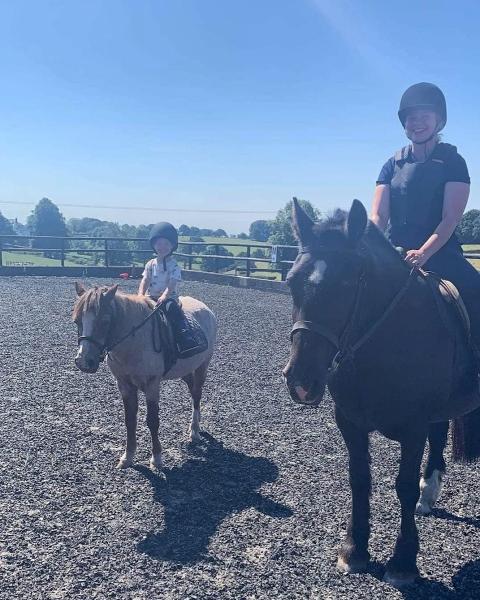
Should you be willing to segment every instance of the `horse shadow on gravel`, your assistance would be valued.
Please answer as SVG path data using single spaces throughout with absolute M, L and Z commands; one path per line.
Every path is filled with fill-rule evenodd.
M 480 560 L 476 560 L 467 563 L 462 567 L 458 571 L 452 578 L 452 589 L 446 586 L 442 583 L 431 579 L 422 578 L 416 583 L 401 590 L 400 591 L 405 600 L 478 600 L 480 597 Z
M 279 470 L 273 461 L 260 457 L 254 457 L 226 448 L 209 434 L 202 433 L 203 443 L 191 452 L 189 458 L 181 465 L 166 471 L 163 477 L 142 466 L 135 467 L 150 483 L 154 492 L 154 500 L 164 506 L 165 522 L 163 531 L 157 533 L 151 532 L 138 544 L 137 549 L 155 559 L 183 564 L 193 563 L 205 558 L 210 539 L 225 517 L 233 513 L 238 513 L 249 508 L 254 508 L 264 514 L 274 518 L 286 518 L 293 515 L 293 511 L 286 506 L 272 501 L 255 490 L 264 483 L 276 481 Z

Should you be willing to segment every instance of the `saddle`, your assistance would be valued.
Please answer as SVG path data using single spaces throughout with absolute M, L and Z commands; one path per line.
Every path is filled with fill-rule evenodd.
M 208 341 L 204 332 L 196 318 L 192 314 L 184 313 L 175 300 L 168 299 L 154 308 L 155 315 L 152 330 L 152 343 L 154 351 L 159 353 L 162 352 L 164 360 L 164 375 L 174 366 L 178 359 L 184 359 L 205 351 L 208 347 Z M 178 337 L 182 335 L 182 328 L 179 323 L 180 317 L 188 325 L 189 333 L 196 342 L 195 347 L 187 350 L 182 350 Z
M 467 310 L 458 290 L 452 282 L 441 278 L 433 272 L 420 270 L 425 280 L 429 285 L 431 289 L 444 325 L 454 338 L 456 333 L 453 329 L 451 319 L 448 318 L 447 310 L 450 310 L 455 316 L 460 325 L 463 332 L 468 341 L 469 345 L 472 346 L 471 340 L 470 323 L 470 319 Z

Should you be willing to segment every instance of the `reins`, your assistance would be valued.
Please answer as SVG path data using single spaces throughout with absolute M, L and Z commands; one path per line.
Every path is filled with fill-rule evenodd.
M 355 354 L 377 331 L 399 304 L 407 292 L 413 279 L 420 271 L 414 266 L 410 272 L 405 283 L 395 295 L 383 313 L 354 344 L 350 342 L 357 323 L 362 300 L 367 284 L 367 280 L 365 271 L 361 271 L 358 281 L 354 304 L 343 332 L 340 336 L 323 325 L 312 321 L 302 320 L 298 321 L 293 325 L 290 336 L 292 338 L 297 331 L 304 330 L 310 331 L 324 338 L 332 344 L 337 351 L 331 363 L 331 369 L 337 369 L 346 357 L 353 359 Z
M 105 357 L 118 345 L 131 336 L 134 336 L 136 332 L 140 329 L 151 319 L 155 317 L 158 319 L 166 318 L 161 310 L 163 307 L 163 303 L 155 306 L 151 313 L 146 317 L 137 325 L 132 327 L 128 332 L 113 343 L 109 345 L 106 343 L 102 343 L 90 336 L 78 336 L 78 345 L 83 341 L 88 341 L 99 347 L 101 354 L 100 361 L 104 361 Z M 155 352 L 160 353 L 162 349 L 160 342 L 160 336 L 155 334 L 155 328 L 152 328 L 152 344 Z

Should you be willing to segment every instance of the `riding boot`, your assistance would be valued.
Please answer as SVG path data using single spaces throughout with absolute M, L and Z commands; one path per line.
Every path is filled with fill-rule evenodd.
M 178 355 L 186 358 L 192 356 L 205 350 L 205 347 L 203 343 L 197 339 L 183 311 L 177 302 L 173 300 L 166 305 L 166 313 L 171 323 L 174 334 L 177 347 Z

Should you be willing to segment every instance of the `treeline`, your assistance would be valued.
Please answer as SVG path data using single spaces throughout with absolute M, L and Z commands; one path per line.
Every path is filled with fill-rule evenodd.
M 42 236 L 54 236 L 51 240 L 33 240 L 32 247 L 45 250 L 45 254 L 57 258 L 59 253 L 54 251 L 62 247 L 92 250 L 104 248 L 102 241 L 78 239 L 67 243 L 61 239 L 66 237 L 87 238 L 111 238 L 108 247 L 114 251 L 111 255 L 112 264 L 131 264 L 134 257 L 132 250 L 144 250 L 146 257 L 150 251 L 148 243 L 139 239 L 148 237 L 152 224 L 135 226 L 87 217 L 65 220 L 58 207 L 49 198 L 43 198 L 38 203 L 28 218 L 26 228 L 20 225 L 16 227 L 0 213 L 0 235 L 25 234 L 25 228 L 31 235 Z M 190 242 L 203 242 L 205 238 L 229 239 L 233 238 L 263 242 L 279 245 L 297 246 L 291 226 L 291 215 L 292 203 L 288 202 L 277 214 L 274 220 L 257 220 L 251 223 L 248 235 L 245 233 L 229 236 L 224 229 L 216 229 L 200 228 L 183 224 L 179 228 L 179 235 Z M 473 209 L 465 212 L 457 229 L 457 234 L 462 244 L 480 244 L 480 210 Z M 228 258 L 233 255 L 220 242 L 206 246 L 192 246 L 192 251 L 201 254 L 225 256 L 225 259 L 203 258 L 202 268 L 209 270 L 213 263 L 225 268 L 232 266 L 233 262 Z M 299 200 L 302 206 L 312 219 L 317 220 L 321 216 L 318 210 L 307 200 Z M 98 263 L 103 261 L 103 256 L 99 254 L 85 253 L 85 261 Z M 251 255 L 260 258 L 265 257 L 265 251 L 257 248 Z M 19 236 L 19 242 L 11 244 L 18 247 L 25 243 Z M 133 237 L 132 241 L 125 240 Z
M 104 253 L 94 253 L 93 250 L 104 250 L 105 246 L 102 238 L 108 238 L 109 256 L 110 264 L 115 265 L 131 264 L 136 260 L 141 261 L 141 256 L 132 252 L 140 250 L 145 251 L 144 258 L 148 258 L 151 252 L 148 242 L 144 241 L 149 235 L 152 224 L 137 226 L 102 220 L 90 217 L 65 219 L 57 206 L 49 198 L 43 198 L 38 203 L 27 220 L 26 228 L 17 224 L 17 233 L 13 224 L 0 214 L 0 234 L 9 235 L 20 234 L 18 242 L 8 241 L 13 246 L 23 246 L 26 242 L 20 237 L 27 232 L 33 236 L 49 236 L 49 239 L 38 239 L 31 242 L 32 247 L 42 251 L 45 256 L 57 258 L 61 255 L 57 250 L 75 248 L 80 251 L 76 254 L 68 253 L 69 260 L 86 264 L 100 264 L 104 262 Z M 270 221 L 255 221 L 250 225 L 249 234 L 243 233 L 229 236 L 224 229 L 214 229 L 200 228 L 183 224 L 177 229 L 184 240 L 192 242 L 202 242 L 213 237 L 216 243 L 204 246 L 192 244 L 191 249 L 192 253 L 213 256 L 194 259 L 195 263 L 205 270 L 221 269 L 226 270 L 234 267 L 233 254 L 226 247 L 216 241 L 223 239 L 227 240 L 232 238 L 290 245 L 296 245 L 291 228 L 291 201 Z M 319 212 L 307 201 L 301 201 L 306 211 L 314 218 L 318 218 Z M 262 259 L 268 255 L 265 250 L 258 248 L 251 251 L 251 257 Z M 242 251 L 236 256 L 246 256 L 246 252 Z M 70 241 L 64 238 L 77 238 Z M 95 240 L 81 238 L 100 238 Z

